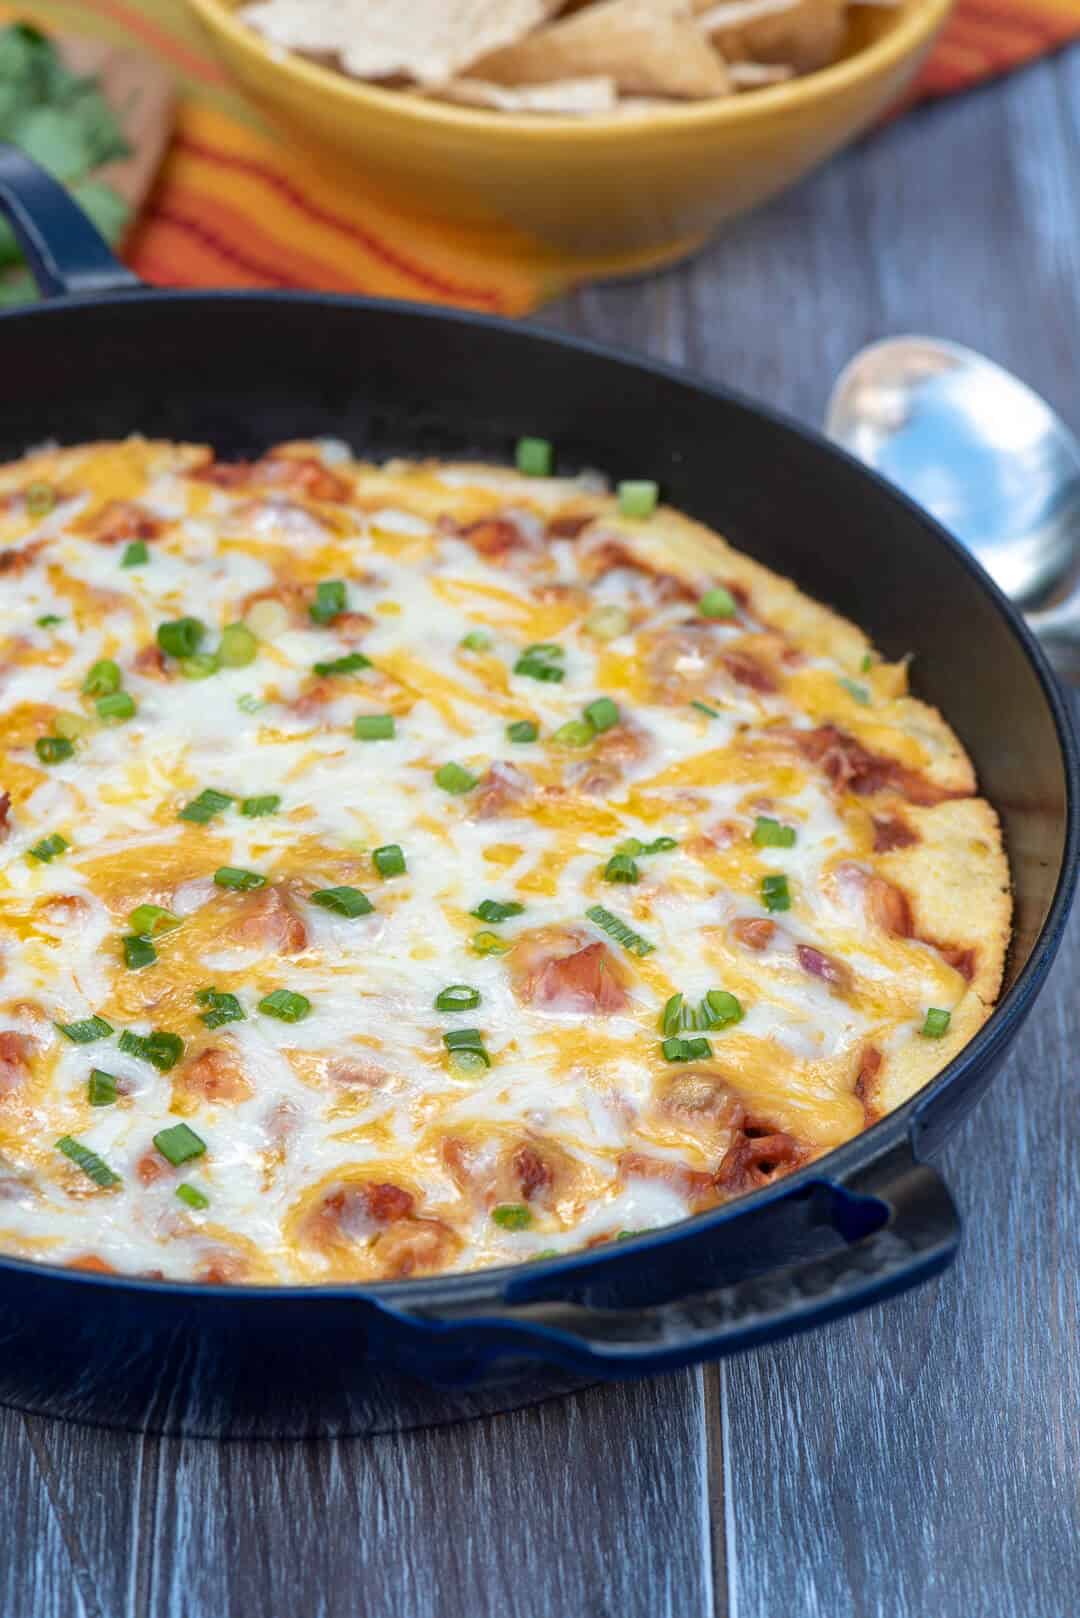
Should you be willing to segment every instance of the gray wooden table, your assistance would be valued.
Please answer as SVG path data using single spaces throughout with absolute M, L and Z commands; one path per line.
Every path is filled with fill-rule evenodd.
M 1041 1002 L 992 1092 L 945 1152 L 942 1164 L 968 1222 L 956 1267 L 932 1287 L 805 1338 L 723 1365 L 634 1386 L 603 1389 L 468 1425 L 344 1443 L 220 1444 L 111 1435 L 0 1411 L 0 1618 L 488 1618 L 1071 1618 L 1080 1608 L 1080 1131 L 1072 1068 L 1080 1042 L 1079 920 Z M 810 421 L 820 418 L 830 380 L 855 347 L 883 333 L 920 329 L 967 341 L 1021 372 L 1080 426 L 1080 202 L 1080 49 L 961 100 L 920 112 L 848 153 L 798 190 L 729 233 L 692 266 L 648 283 L 590 290 L 545 313 L 543 323 L 650 350 L 729 381 Z

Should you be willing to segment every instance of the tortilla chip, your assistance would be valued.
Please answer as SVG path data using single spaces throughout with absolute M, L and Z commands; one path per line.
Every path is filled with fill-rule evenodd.
M 745 61 L 728 64 L 729 78 L 737 90 L 753 89 L 789 80 L 795 76 L 795 70 L 790 64 L 774 63 L 764 63 Z M 896 0 L 882 0 L 882 3 L 896 3 Z
M 259 0 L 241 10 L 243 20 L 277 45 L 307 53 L 336 55 L 346 72 L 358 78 L 378 80 L 403 76 L 421 83 L 440 83 L 454 78 L 480 56 L 521 39 L 558 10 L 561 0 L 406 0 Z
M 427 91 L 430 97 L 513 113 L 589 116 L 614 111 L 616 104 L 615 81 L 609 77 L 598 76 L 513 88 L 470 78 L 457 79 Z
M 744 60 L 789 65 L 799 74 L 813 71 L 838 59 L 845 39 L 847 0 L 723 0 L 719 3 L 697 0 L 697 21 L 729 62 Z
M 690 14 L 691 0 L 600 0 L 474 63 L 475 77 L 514 86 L 589 75 L 612 76 L 622 94 L 702 98 L 727 94 L 729 87 L 724 62 Z

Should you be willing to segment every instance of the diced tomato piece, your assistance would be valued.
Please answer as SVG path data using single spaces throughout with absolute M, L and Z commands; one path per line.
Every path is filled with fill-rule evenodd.
M 14 1030 L 0 1031 L 0 1098 L 19 1089 L 30 1076 L 30 1060 L 36 1048 L 36 1042 L 29 1036 Z
M 470 801 L 471 818 L 482 820 L 499 818 L 510 814 L 529 797 L 533 789 L 533 783 L 530 777 L 510 764 L 495 762 L 490 768 L 480 782 Z
M 184 1062 L 176 1077 L 176 1085 L 189 1094 L 213 1102 L 238 1102 L 249 1098 L 253 1092 L 252 1085 L 243 1068 L 236 1053 L 223 1047 L 214 1046 L 206 1048 L 193 1058 Z
M 732 923 L 731 932 L 738 941 L 746 947 L 757 952 L 764 952 L 772 942 L 777 931 L 777 924 L 768 918 L 750 917 L 742 917 Z
M 585 943 L 586 935 L 574 929 L 551 928 L 520 938 L 511 956 L 511 975 L 514 992 L 521 1002 L 549 1010 L 585 1014 L 610 1014 L 623 1010 L 629 1002 L 623 968 L 603 943 Z
M 232 941 L 245 947 L 262 949 L 266 953 L 276 952 L 285 955 L 295 955 L 306 949 L 308 942 L 307 926 L 294 909 L 288 898 L 278 886 L 272 885 L 239 898 L 240 912 L 228 927 L 228 936 Z
M 842 993 L 847 992 L 852 988 L 853 974 L 847 964 L 837 960 L 825 953 L 807 945 L 799 944 L 796 951 L 799 964 L 808 975 L 815 977 Z

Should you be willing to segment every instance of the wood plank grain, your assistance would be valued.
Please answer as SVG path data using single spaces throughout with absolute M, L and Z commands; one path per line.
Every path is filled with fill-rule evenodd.
M 104 1618 L 91 1580 L 88 1584 L 76 1578 L 61 1518 L 55 1509 L 46 1481 L 18 1414 L 0 1408 L 0 1580 L 0 1612 L 7 1618 Z

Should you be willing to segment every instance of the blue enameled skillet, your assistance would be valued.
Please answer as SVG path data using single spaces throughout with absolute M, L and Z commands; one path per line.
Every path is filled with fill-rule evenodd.
M 224 455 L 248 455 L 289 436 L 337 435 L 368 456 L 478 454 L 502 460 L 518 435 L 538 433 L 556 443 L 563 465 L 659 479 L 669 499 L 864 627 L 887 655 L 914 654 L 915 687 L 953 722 L 1003 820 L 1015 884 L 1016 926 L 1002 1002 L 976 1039 L 918 1096 L 869 1131 L 777 1185 L 657 1233 L 558 1260 L 471 1274 L 356 1287 L 226 1288 L 99 1276 L 0 1257 L 0 1400 L 87 1420 L 192 1433 L 306 1433 L 368 1430 L 440 1419 L 539 1396 L 576 1379 L 631 1376 L 719 1356 L 807 1328 L 910 1287 L 947 1265 L 960 1239 L 957 1215 L 942 1178 L 924 1161 L 987 1086 L 1044 982 L 1061 936 L 1077 874 L 1077 753 L 1069 722 L 1046 663 L 1020 618 L 976 564 L 924 512 L 817 436 L 712 384 L 593 346 L 466 314 L 319 294 L 171 292 L 146 289 L 118 265 L 64 192 L 17 153 L 0 148 L 0 210 L 12 220 L 45 296 L 41 305 L 0 315 L 0 461 L 48 438 L 72 442 L 132 433 L 210 442 Z

